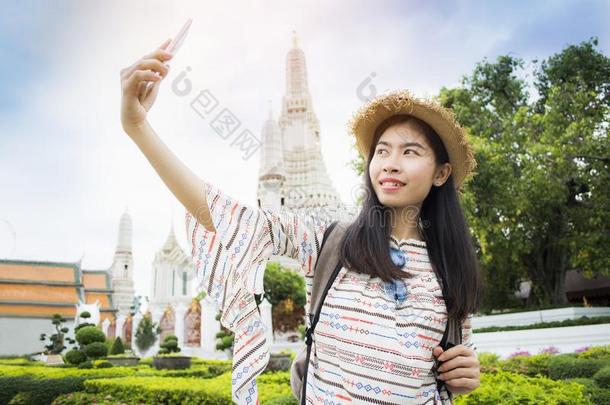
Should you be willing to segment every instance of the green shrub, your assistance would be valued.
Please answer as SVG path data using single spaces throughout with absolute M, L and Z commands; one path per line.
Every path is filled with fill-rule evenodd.
M 482 352 L 478 352 L 477 355 L 481 368 L 487 368 L 496 367 L 500 365 L 501 361 L 500 356 L 494 353 Z
M 91 363 L 93 364 L 93 368 L 99 369 L 108 368 L 114 367 L 112 363 L 111 363 L 106 360 L 95 360 Z
M 30 392 L 20 392 L 14 396 L 9 403 L 9 405 L 27 405 L 32 404 L 35 399 L 34 400 L 34 395 Z
M 86 356 L 81 350 L 73 349 L 72 349 L 65 354 L 65 359 L 68 363 L 73 365 L 77 365 L 87 360 Z
M 546 354 L 537 354 L 539 355 L 525 356 L 517 356 L 507 360 L 500 365 L 502 370 L 521 374 L 532 377 L 539 375 L 547 377 L 549 376 L 549 364 L 554 355 Z
M 152 377 L 130 377 L 118 379 L 101 379 L 89 380 L 85 382 L 87 392 L 104 395 L 109 395 L 121 401 L 127 402 L 153 404 L 186 403 L 195 405 L 200 404 L 223 404 L 232 405 L 231 392 L 231 375 L 227 373 L 215 378 L 207 379 Z
M 88 358 L 95 359 L 106 356 L 107 354 L 107 346 L 102 342 L 93 342 L 86 345 L 83 350 L 85 354 Z
M 578 358 L 591 359 L 599 359 L 610 360 L 610 344 L 605 346 L 597 346 L 591 347 L 585 351 L 577 355 Z
M 173 335 L 169 335 L 167 336 L 166 336 L 163 342 L 160 346 L 160 349 L 158 353 L 160 355 L 165 355 L 175 353 L 179 353 L 181 350 L 179 346 L 178 345 L 177 337 Z
M 64 394 L 59 396 L 53 401 L 51 405 L 89 405 L 93 404 L 100 405 L 117 405 L 121 403 L 110 398 L 104 398 L 99 395 L 92 394 L 84 392 L 73 392 L 75 393 Z
M 229 372 L 210 379 L 177 378 L 169 377 L 130 377 L 118 379 L 101 379 L 89 380 L 85 382 L 87 392 L 103 396 L 110 395 L 112 398 L 130 403 L 177 403 L 200 404 L 232 404 L 231 393 L 231 373 Z M 259 403 L 264 404 L 272 403 L 279 404 L 297 404 L 293 400 L 290 385 L 290 376 L 288 372 L 279 372 L 275 373 L 264 373 L 258 377 Z
M 582 384 L 554 381 L 545 377 L 528 377 L 510 372 L 500 371 L 499 372 L 482 374 L 480 387 L 468 394 L 456 396 L 455 405 L 494 405 L 498 404 L 509 405 L 533 404 L 558 405 L 589 405 L 590 403 L 584 393 L 584 388 Z
M 18 404 L 24 403 L 28 405 L 38 405 L 49 404 L 59 395 L 84 389 L 83 378 L 73 377 L 55 379 L 41 378 L 37 378 L 30 376 L 24 375 L 19 377 L 0 378 L 0 404 L 9 404 L 14 399 L 13 403 Z
M 585 316 L 575 319 L 569 319 L 561 321 L 542 322 L 528 325 L 502 326 L 496 326 L 473 329 L 473 333 L 483 333 L 503 331 L 525 330 L 538 329 L 562 327 L 575 326 L 590 325 L 605 324 L 610 323 L 610 316 L 595 317 L 591 318 Z
M 601 369 L 594 374 L 593 378 L 599 387 L 604 388 L 610 388 L 610 365 L 607 365 Z
M 80 369 L 89 369 L 93 368 L 93 365 L 90 359 L 79 364 L 78 367 Z
M 558 355 L 551 358 L 548 365 L 549 373 L 549 377 L 555 380 L 574 378 L 590 378 L 598 371 L 606 365 L 606 361 L 598 359 L 588 359 L 576 358 L 572 356 Z
M 105 336 L 103 332 L 98 328 L 94 326 L 86 326 L 78 331 L 76 334 L 76 339 L 81 346 L 85 346 L 92 343 L 97 342 L 103 343 L 105 340 Z
M 112 344 L 111 348 L 110 349 L 109 354 L 114 355 L 123 354 L 125 353 L 125 349 L 121 338 L 117 337 Z
M 567 382 L 572 382 L 580 384 L 584 386 L 584 393 L 587 398 L 594 404 L 610 404 L 610 389 L 604 389 L 600 388 L 594 380 L 589 378 L 577 378 L 573 379 L 563 380 Z

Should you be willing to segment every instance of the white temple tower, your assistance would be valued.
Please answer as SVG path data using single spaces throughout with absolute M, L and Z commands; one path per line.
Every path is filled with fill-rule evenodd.
M 111 272 L 114 304 L 118 311 L 118 316 L 122 315 L 126 316 L 130 313 L 134 298 L 133 267 L 132 240 L 133 226 L 131 217 L 127 210 L 121 216 L 119 227 L 118 236 L 118 241 L 111 268 Z
M 179 302 L 188 303 L 192 300 L 193 294 L 192 290 L 193 266 L 191 258 L 184 251 L 177 242 L 172 223 L 169 234 L 163 246 L 155 255 L 153 263 L 153 272 L 151 298 L 151 308 L 165 309 L 166 306 Z
M 262 152 L 257 197 L 259 206 L 282 207 L 291 210 L 311 209 L 318 207 L 325 207 L 341 211 L 343 205 L 328 176 L 321 151 L 319 122 L 313 110 L 313 104 L 308 87 L 307 70 L 304 52 L 299 46 L 296 34 L 293 33 L 293 44 L 286 57 L 286 90 L 283 98 L 281 113 L 277 125 L 271 116 L 263 126 L 262 137 L 263 147 Z
M 282 188 L 285 180 L 284 164 L 283 159 L 283 150 L 282 135 L 279 127 L 277 123 L 273 118 L 271 109 L 270 107 L 269 116 L 262 129 L 262 147 L 260 157 L 260 162 L 258 192 L 258 206 L 263 208 L 280 209 L 283 204 Z

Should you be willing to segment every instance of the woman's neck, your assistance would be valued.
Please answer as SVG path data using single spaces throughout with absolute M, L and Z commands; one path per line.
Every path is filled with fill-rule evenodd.
M 391 235 L 398 240 L 405 239 L 413 239 L 417 240 L 422 241 L 424 240 L 420 232 L 418 224 L 419 222 L 419 215 L 408 214 L 408 212 L 397 210 L 398 215 L 396 215 L 392 225 L 392 230 Z

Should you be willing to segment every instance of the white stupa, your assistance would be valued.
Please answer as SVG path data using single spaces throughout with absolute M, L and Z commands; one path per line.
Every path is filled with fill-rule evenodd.
M 286 89 L 282 102 L 282 109 L 278 122 L 274 121 L 271 111 L 262 129 L 262 148 L 257 197 L 259 206 L 277 209 L 281 207 L 290 210 L 304 210 L 320 207 L 333 208 L 339 211 L 344 207 L 328 175 L 321 151 L 319 123 L 313 109 L 312 99 L 308 87 L 307 69 L 304 52 L 299 46 L 296 34 L 293 33 L 293 44 L 286 57 Z
M 133 266 L 132 241 L 133 228 L 132 219 L 126 208 L 120 220 L 118 235 L 118 240 L 116 249 L 111 267 L 112 287 L 114 291 L 113 295 L 114 305 L 118 310 L 118 315 L 126 316 L 130 314 L 133 303 L 134 297 Z

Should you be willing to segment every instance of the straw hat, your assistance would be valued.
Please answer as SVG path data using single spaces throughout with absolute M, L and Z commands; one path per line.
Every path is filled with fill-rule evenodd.
M 349 128 L 356 139 L 356 145 L 363 158 L 367 159 L 375 131 L 379 124 L 389 117 L 400 114 L 407 114 L 420 119 L 432 127 L 440 137 L 447 151 L 452 169 L 452 174 L 455 188 L 459 190 L 464 181 L 476 166 L 473 150 L 468 141 L 467 133 L 458 123 L 452 110 L 446 108 L 431 100 L 419 99 L 414 97 L 406 90 L 398 90 L 381 95 L 373 99 L 356 111 L 349 123 Z

